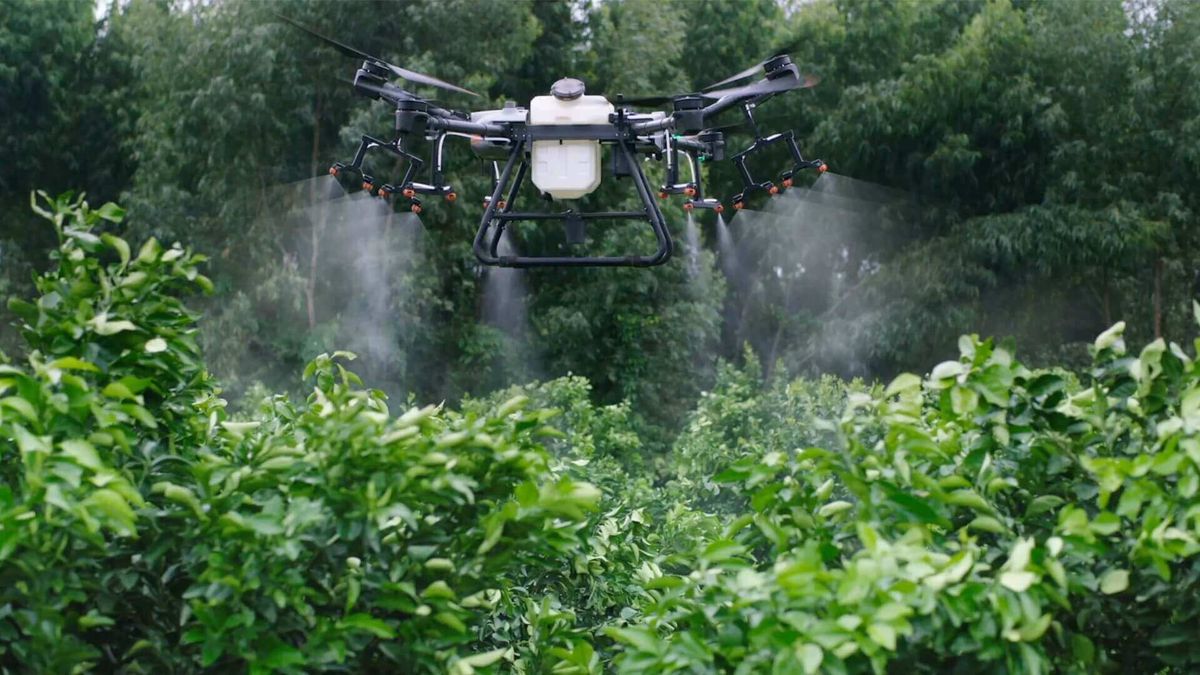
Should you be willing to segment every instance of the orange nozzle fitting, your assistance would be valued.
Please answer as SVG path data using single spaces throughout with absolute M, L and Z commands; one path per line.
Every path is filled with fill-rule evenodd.
M 828 166 L 826 164 L 822 163 L 818 168 L 818 172 L 820 173 L 824 173 L 828 170 Z
M 369 191 L 373 191 L 373 187 L 372 183 L 363 181 L 362 186 L 363 190 Z
M 694 197 L 697 193 L 695 188 L 689 186 L 684 189 L 684 194 L 689 197 Z
M 421 205 L 417 204 L 412 204 L 410 208 L 412 212 L 416 214 L 420 214 L 422 212 L 422 208 Z
M 402 192 L 403 196 L 407 198 L 413 198 L 416 194 L 415 190 L 411 188 L 405 188 Z
M 733 204 L 735 210 L 740 210 L 744 208 L 744 203 L 740 201 L 739 201 Z
M 339 172 L 337 168 L 338 167 L 333 167 L 331 166 L 328 171 L 329 175 L 333 176 L 337 176 Z
M 714 208 L 714 211 L 718 214 L 720 214 L 724 212 L 724 207 L 723 205 L 718 203 Z
M 660 199 L 666 200 L 670 195 L 665 191 L 660 191 L 658 195 Z
M 778 195 L 780 191 L 780 190 L 777 186 L 773 185 L 772 185 L 768 188 L 768 192 L 772 195 Z
M 507 207 L 505 206 L 507 205 L 505 200 L 500 200 L 497 205 L 498 210 L 503 210 Z
M 789 188 L 793 186 L 793 179 L 791 178 L 785 178 L 787 179 L 783 179 L 782 184 L 785 188 Z
M 691 211 L 694 209 L 694 205 L 690 202 L 687 202 L 683 204 L 683 209 L 686 211 Z
M 445 199 L 450 202 L 454 202 L 457 198 L 457 194 L 452 191 L 445 195 Z

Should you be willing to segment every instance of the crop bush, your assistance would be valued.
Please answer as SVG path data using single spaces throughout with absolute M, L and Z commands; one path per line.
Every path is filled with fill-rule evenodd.
M 62 241 L 55 269 L 36 281 L 42 296 L 33 304 L 14 302 L 31 348 L 25 369 L 6 364 L 0 372 L 3 483 L 0 487 L 0 658 L 6 670 L 58 671 L 118 666 L 129 671 L 346 668 L 468 671 L 514 654 L 479 627 L 495 611 L 529 604 L 503 581 L 510 575 L 533 576 L 579 548 L 579 530 L 600 496 L 595 487 L 554 473 L 537 437 L 547 432 L 545 411 L 526 411 L 519 397 L 466 416 L 427 406 L 391 416 L 381 393 L 364 388 L 337 355 L 317 357 L 303 374 L 312 392 L 302 403 L 271 397 L 248 420 L 232 421 L 199 362 L 194 322 L 177 297 L 188 285 L 202 291 L 208 284 L 195 270 L 202 257 L 149 240 L 135 257 L 119 237 L 90 231 L 101 220 L 119 221 L 121 211 L 63 199 L 41 209 L 54 223 Z M 554 635 L 541 632 L 538 647 L 556 644 Z
M 723 366 L 665 456 L 648 457 L 628 404 L 595 406 L 587 380 L 571 377 L 511 389 L 452 409 L 414 405 L 393 415 L 385 395 L 362 384 L 343 352 L 317 356 L 303 372 L 304 400 L 258 392 L 244 413 L 230 414 L 196 344 L 197 322 L 182 298 L 208 289 L 201 255 L 151 239 L 135 249 L 112 232 L 123 216 L 114 204 L 92 209 L 79 198 L 44 198 L 34 207 L 51 221 L 59 240 L 51 270 L 35 278 L 36 300 L 10 302 L 27 344 L 20 360 L 0 363 L 0 671 L 11 672 L 598 672 L 1188 672 L 1200 666 L 1200 587 L 1200 367 L 1190 351 L 1160 340 L 1130 353 L 1118 324 L 1094 340 L 1089 370 L 1028 369 L 1008 349 L 970 335 L 959 340 L 959 358 L 876 387 L 827 379 L 761 384 L 755 366 Z

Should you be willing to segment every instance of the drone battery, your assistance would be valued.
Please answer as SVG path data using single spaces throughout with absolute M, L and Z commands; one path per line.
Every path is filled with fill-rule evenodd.
M 545 140 L 533 142 L 531 180 L 538 189 L 556 199 L 574 199 L 585 196 L 597 188 L 601 180 L 601 146 L 597 140 Z M 565 96 L 556 91 L 556 95 L 533 97 L 529 111 L 530 126 L 549 125 L 601 125 L 609 123 L 609 116 L 615 109 L 603 96 L 582 95 L 582 83 L 578 83 L 578 93 L 571 91 Z

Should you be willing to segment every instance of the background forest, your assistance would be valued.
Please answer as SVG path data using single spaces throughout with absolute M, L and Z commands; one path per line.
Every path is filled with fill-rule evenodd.
M 1200 262 L 1196 218 L 1200 164 L 1200 9 L 1192 2 L 914 0 L 533 2 L 476 0 L 437 2 L 120 2 L 98 13 L 92 0 L 0 0 L 0 294 L 28 295 L 32 271 L 45 268 L 52 239 L 27 208 L 32 189 L 86 191 L 92 204 L 116 199 L 128 210 L 124 233 L 186 243 L 207 254 L 216 292 L 203 302 L 205 347 L 213 368 L 234 394 L 259 381 L 274 389 L 295 386 L 293 375 L 312 355 L 335 348 L 354 349 L 370 382 L 396 395 L 451 401 L 513 383 L 574 373 L 590 379 L 598 402 L 630 401 L 648 430 L 673 428 L 712 379 L 718 357 L 739 362 L 748 344 L 772 376 L 777 364 L 793 376 L 826 373 L 882 379 L 951 354 L 955 336 L 965 332 L 1015 337 L 1030 361 L 1085 363 L 1084 342 L 1120 318 L 1138 340 L 1185 331 Z M 595 92 L 637 94 L 686 91 L 749 65 L 785 44 L 803 70 L 822 76 L 820 86 L 771 100 L 760 112 L 761 120 L 798 131 L 807 154 L 824 158 L 849 193 L 864 180 L 900 192 L 914 207 L 895 218 L 835 218 L 820 226 L 813 206 L 774 207 L 775 221 L 749 212 L 731 220 L 730 231 L 743 238 L 736 276 L 708 254 L 679 254 L 665 270 L 535 270 L 517 279 L 526 317 L 490 311 L 484 275 L 468 249 L 486 180 L 464 145 L 451 152 L 450 179 L 464 199 L 427 205 L 420 242 L 389 240 L 392 262 L 368 263 L 382 272 L 364 286 L 358 257 L 382 244 L 348 222 L 337 225 L 286 215 L 305 205 L 287 190 L 351 154 L 359 134 L 390 129 L 389 110 L 351 95 L 345 80 L 357 65 L 274 19 L 276 11 L 376 54 L 486 93 L 493 106 L 543 93 L 560 75 L 575 74 Z M 710 171 L 711 193 L 726 198 L 738 190 L 725 166 Z M 712 215 L 698 218 L 704 250 L 717 249 Z M 607 204 L 626 198 L 627 187 L 607 183 L 598 198 Z M 3 321 L 0 344 L 11 350 L 17 333 Z M 364 344 L 364 317 L 374 320 L 373 344 Z M 682 211 L 667 208 L 683 243 Z M 730 148 L 749 136 L 732 129 Z M 487 108 L 475 99 L 449 103 Z

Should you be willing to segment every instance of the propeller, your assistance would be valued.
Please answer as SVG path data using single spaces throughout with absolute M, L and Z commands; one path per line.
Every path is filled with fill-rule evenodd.
M 759 81 L 748 85 L 737 87 L 707 91 L 704 95 L 713 98 L 738 97 L 756 96 L 777 93 L 797 89 L 814 87 L 820 80 L 819 76 L 805 75 L 799 78 L 783 77 Z
M 666 96 L 653 96 L 627 97 L 620 95 L 610 99 L 619 104 L 634 106 L 661 106 L 685 97 L 701 97 L 709 99 L 718 99 L 726 97 L 739 97 L 763 95 L 797 89 L 815 87 L 820 81 L 820 77 L 813 75 L 803 75 L 798 78 L 794 77 L 778 77 L 774 79 L 768 79 L 742 86 L 694 93 L 689 93 Z
M 475 96 L 479 94 L 431 76 L 397 66 L 325 36 L 285 16 L 276 14 L 279 19 L 301 30 L 315 38 L 325 43 L 344 55 L 375 63 L 385 68 L 398 77 L 417 84 L 421 84 Z
M 752 66 L 738 73 L 704 87 L 703 90 L 706 91 L 717 88 L 735 81 L 747 78 L 752 76 L 764 69 L 767 63 L 774 59 L 789 54 L 803 43 L 800 39 L 794 39 L 789 43 L 776 49 L 771 55 Z

